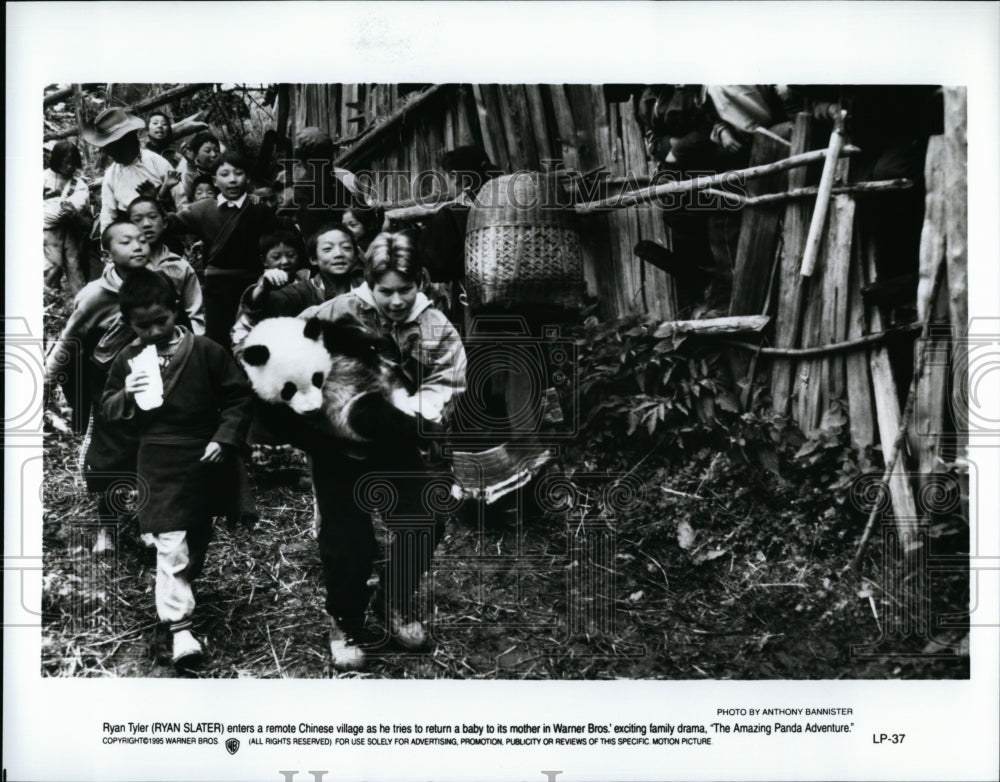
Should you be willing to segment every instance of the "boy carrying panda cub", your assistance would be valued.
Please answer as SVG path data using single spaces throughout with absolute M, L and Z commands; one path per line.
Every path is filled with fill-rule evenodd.
M 443 529 L 436 519 L 431 539 L 414 540 L 407 524 L 428 514 L 422 499 L 432 474 L 421 452 L 419 433 L 443 427 L 455 396 L 465 389 L 466 353 L 456 330 L 420 291 L 422 268 L 407 235 L 383 233 L 370 244 L 365 265 L 365 284 L 300 314 L 301 330 L 291 320 L 265 321 L 247 339 L 242 359 L 255 390 L 267 404 L 262 412 L 277 430 L 310 454 L 320 521 L 319 544 L 326 589 L 326 609 L 330 620 L 329 645 L 335 669 L 359 669 L 364 663 L 365 618 L 370 597 L 368 583 L 379 553 L 370 509 L 362 506 L 366 477 L 390 481 L 395 502 L 383 519 L 394 534 L 377 607 L 383 614 L 388 634 L 404 650 L 424 649 L 429 641 L 414 598 Z M 292 362 L 292 372 L 314 371 L 305 354 L 324 345 L 332 355 L 342 345 L 338 369 L 287 383 L 279 364 Z M 277 336 L 277 329 L 287 327 L 303 340 L 302 356 L 291 356 L 287 340 Z M 321 403 L 325 412 L 340 411 L 335 422 L 321 416 L 295 414 L 319 411 Z M 393 381 L 386 384 L 382 368 L 388 363 L 394 367 Z M 393 388 L 391 405 L 381 392 Z M 349 382 L 330 382 L 339 372 Z

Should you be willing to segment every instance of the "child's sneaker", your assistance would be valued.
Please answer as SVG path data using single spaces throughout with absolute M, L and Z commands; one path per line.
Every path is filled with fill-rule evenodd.
M 173 632 L 173 644 L 172 659 L 175 666 L 180 667 L 188 667 L 195 663 L 202 656 L 202 647 L 200 643 L 189 630 L 178 630 Z
M 329 633 L 328 642 L 334 668 L 343 671 L 357 670 L 363 667 L 365 662 L 365 653 L 357 644 L 357 640 L 349 634 L 338 624 L 336 620 L 330 617 Z
M 386 620 L 391 637 L 399 646 L 408 651 L 419 651 L 424 649 L 428 646 L 429 640 L 426 632 L 421 622 L 416 620 L 407 622 L 397 609 L 389 609 Z

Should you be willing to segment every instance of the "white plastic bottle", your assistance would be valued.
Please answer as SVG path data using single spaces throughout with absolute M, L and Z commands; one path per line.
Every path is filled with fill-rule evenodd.
M 135 394 L 135 401 L 138 407 L 143 410 L 152 410 L 162 405 L 163 399 L 163 387 L 156 347 L 148 344 L 142 351 L 129 361 L 130 366 L 134 372 L 145 371 L 150 379 L 147 388 Z

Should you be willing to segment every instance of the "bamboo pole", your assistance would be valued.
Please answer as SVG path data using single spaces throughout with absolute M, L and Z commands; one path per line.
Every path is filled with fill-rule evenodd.
M 764 356 L 779 357 L 814 357 L 855 350 L 875 344 L 879 344 L 896 337 L 903 337 L 920 332 L 923 328 L 923 323 L 915 323 L 890 328 L 876 333 L 825 345 L 806 348 L 768 348 L 746 342 L 730 340 L 726 343 Z
M 777 134 L 762 126 L 758 126 L 753 130 L 758 134 L 769 138 L 783 145 L 787 148 L 791 149 L 791 142 Z
M 612 198 L 577 205 L 574 210 L 579 214 L 589 214 L 606 209 L 623 208 L 650 202 L 664 196 L 691 192 L 715 185 L 756 178 L 779 172 L 801 167 L 826 158 L 829 150 L 815 150 L 767 164 L 679 181 L 675 181 L 628 193 Z M 844 144 L 838 153 L 845 156 L 857 154 L 861 150 L 854 145 Z
M 815 186 L 790 189 L 786 192 L 763 194 L 758 196 L 744 197 L 731 192 L 708 189 L 702 192 L 708 192 L 721 198 L 738 199 L 743 207 L 817 196 L 819 188 Z M 832 195 L 858 195 L 873 194 L 903 190 L 913 188 L 913 180 L 902 178 L 898 179 L 860 182 L 851 185 L 835 186 L 830 191 Z
M 846 112 L 842 111 L 838 122 L 831 134 L 829 145 L 826 151 L 824 166 L 817 193 L 817 200 L 807 239 L 799 273 L 803 277 L 811 277 L 815 268 L 817 255 L 827 216 L 837 163 L 844 144 L 842 128 Z

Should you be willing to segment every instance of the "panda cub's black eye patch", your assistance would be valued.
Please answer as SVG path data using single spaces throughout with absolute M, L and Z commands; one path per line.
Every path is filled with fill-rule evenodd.
M 283 401 L 288 402 L 294 397 L 297 391 L 296 385 L 291 382 L 286 382 L 281 391 L 281 397 Z
M 324 382 L 324 378 L 321 372 L 317 372 L 313 374 L 311 381 L 313 385 L 317 388 L 322 388 Z

